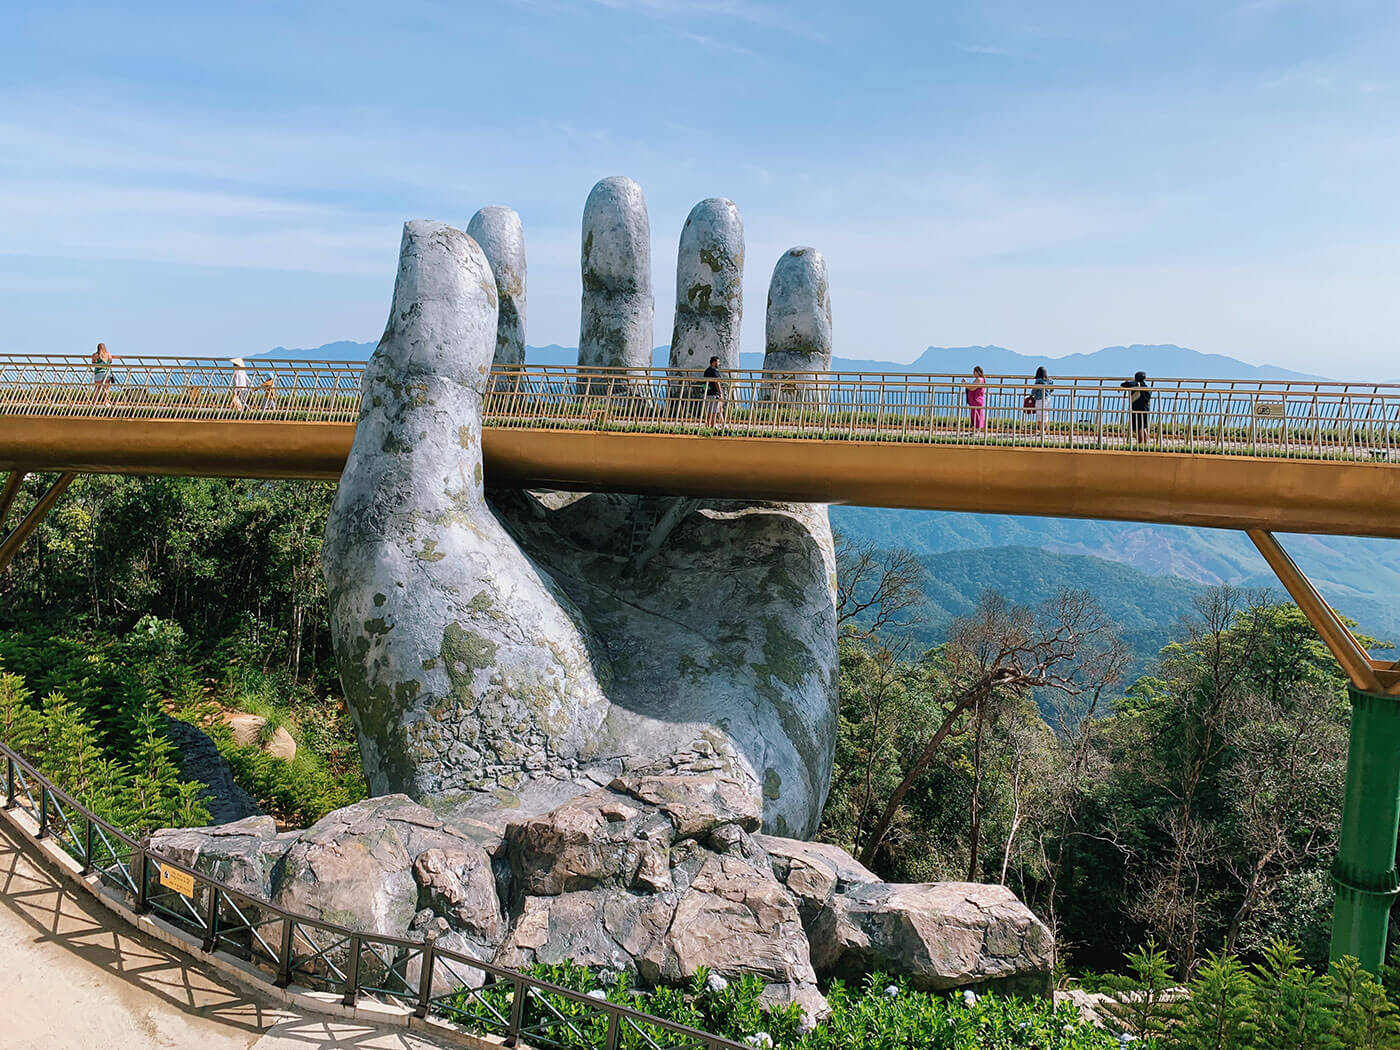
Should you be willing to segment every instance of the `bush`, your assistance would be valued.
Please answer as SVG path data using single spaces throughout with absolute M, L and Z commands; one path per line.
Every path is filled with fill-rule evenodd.
M 1048 1001 L 962 993 L 943 995 L 915 991 L 880 974 L 871 975 L 857 993 L 838 981 L 829 989 L 830 1017 L 809 1030 L 796 1005 L 762 1006 L 763 981 L 750 975 L 725 980 L 702 969 L 683 987 L 639 991 L 626 975 L 566 963 L 530 967 L 530 976 L 742 1043 L 779 1050 L 852 1050 L 866 1047 L 887 1050 L 1104 1050 L 1120 1047 L 1117 1038 L 1082 1021 L 1071 1006 L 1056 1007 Z M 547 1006 L 532 996 L 523 1022 L 527 1026 L 543 1026 L 537 1041 L 566 1050 L 589 1050 L 603 1044 L 607 1017 L 583 1004 L 557 996 L 544 996 Z M 470 994 L 461 993 L 441 1008 L 465 1027 L 484 1034 L 493 1030 Z M 509 989 L 498 985 L 478 994 L 498 1016 L 509 1016 Z M 621 1046 L 627 1050 L 647 1046 L 640 1034 L 624 1030 Z M 675 1040 L 659 1030 L 644 1033 L 656 1045 L 674 1045 Z
M 103 745 L 101 732 L 80 707 L 60 692 L 50 692 L 37 706 L 19 675 L 0 673 L 0 738 L 96 815 L 140 837 L 159 827 L 207 824 L 209 817 L 200 799 L 202 785 L 181 779 L 171 756 L 173 748 L 165 734 L 162 715 L 149 694 L 134 715 L 134 745 L 125 761 L 115 759 Z

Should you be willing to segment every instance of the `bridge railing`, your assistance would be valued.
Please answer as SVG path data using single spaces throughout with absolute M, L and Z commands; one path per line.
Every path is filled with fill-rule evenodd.
M 698 432 L 719 429 L 743 435 L 868 441 L 1093 448 L 1137 448 L 1293 457 L 1387 459 L 1400 450 L 1400 385 L 1168 379 L 1152 381 L 1149 410 L 1137 415 L 1122 380 L 1103 377 L 1057 378 L 1038 401 L 1029 378 L 988 377 L 980 406 L 968 404 L 968 376 L 887 373 L 726 371 L 720 380 L 721 401 L 707 399 L 708 384 L 698 373 L 651 369 L 611 369 L 568 366 L 497 368 L 486 401 L 486 424 L 504 427 L 631 430 L 645 432 Z
M 1152 381 L 1150 410 L 1136 416 L 1120 379 L 1107 377 L 1058 378 L 1037 402 L 1030 378 L 988 376 L 981 407 L 967 404 L 967 376 L 906 373 L 724 371 L 722 404 L 707 401 L 707 383 L 697 371 L 531 365 L 494 369 L 484 407 L 486 426 L 700 433 L 719 428 L 742 435 L 846 440 L 1097 448 L 1142 448 L 1318 459 L 1391 459 L 1400 455 L 1400 385 L 1165 378 Z M 145 419 L 353 422 L 358 418 L 363 363 L 252 358 L 243 365 L 215 358 L 118 358 L 109 368 L 78 356 L 0 356 L 0 414 Z
M 134 912 L 156 916 L 183 939 L 187 948 L 239 961 L 242 973 L 278 988 L 292 986 L 335 994 L 346 1007 L 365 999 L 399 1006 L 421 1018 L 432 1016 L 476 1033 L 502 1038 L 506 1046 L 618 1048 L 622 1046 L 664 1050 L 750 1050 L 745 1045 L 650 1015 L 593 995 L 581 993 L 437 945 L 431 934 L 422 941 L 368 933 L 292 912 L 205 874 L 157 851 L 96 815 L 2 742 L 4 809 L 21 809 L 32 819 L 38 840 L 51 839 L 89 874 L 123 897 Z
M 117 357 L 109 366 L 81 357 L 54 355 L 0 356 L 0 414 L 51 416 L 95 416 L 140 419 L 250 419 L 351 422 L 357 419 L 364 365 L 356 362 L 308 361 L 256 358 L 241 366 L 220 358 Z

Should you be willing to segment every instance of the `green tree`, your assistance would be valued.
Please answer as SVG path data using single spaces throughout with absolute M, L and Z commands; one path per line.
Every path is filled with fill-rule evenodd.
M 1236 958 L 1230 955 L 1210 954 L 1189 985 L 1189 996 L 1183 1005 L 1179 1024 L 1168 1032 L 1168 1045 L 1175 1050 L 1250 1050 L 1254 1033 L 1253 1014 L 1255 1010 L 1248 973 Z
M 1295 948 L 1279 941 L 1265 946 L 1262 959 L 1251 974 L 1251 993 L 1256 1005 L 1256 1031 L 1253 1045 L 1260 1050 L 1342 1050 L 1345 1044 L 1340 1041 L 1331 978 L 1319 975 L 1303 964 Z
M 1168 993 L 1171 983 L 1171 965 L 1167 956 L 1150 941 L 1145 947 L 1130 954 L 1126 959 L 1131 975 L 1114 981 L 1114 1001 L 1109 1007 L 1110 1014 L 1133 1037 L 1144 1040 L 1157 1038 L 1167 1032 L 1176 1012 Z
M 1338 1037 L 1341 1044 L 1351 1050 L 1380 1050 L 1400 1046 L 1400 1014 L 1390 1001 L 1384 988 L 1350 956 L 1333 964 L 1331 973 L 1338 1017 Z

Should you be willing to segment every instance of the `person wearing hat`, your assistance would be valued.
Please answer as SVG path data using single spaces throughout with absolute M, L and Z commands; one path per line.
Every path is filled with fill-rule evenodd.
M 246 407 L 244 399 L 244 395 L 249 385 L 249 381 L 244 360 L 238 356 L 229 360 L 234 367 L 231 384 L 232 388 L 232 403 L 235 410 L 244 411 Z
M 1133 442 L 1146 443 L 1148 436 L 1148 414 L 1152 395 L 1145 371 L 1137 371 L 1132 380 L 1124 381 L 1121 385 L 1128 393 L 1130 400 L 1130 426 Z

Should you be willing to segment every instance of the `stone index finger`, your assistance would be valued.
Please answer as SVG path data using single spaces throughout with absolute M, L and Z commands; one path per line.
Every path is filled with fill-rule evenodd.
M 582 367 L 643 369 L 651 367 L 654 304 L 652 294 L 649 216 L 641 187 L 631 178 L 616 176 L 603 179 L 593 187 L 586 202 L 582 224 L 581 266 L 583 283 L 578 363 Z
M 790 372 L 829 371 L 832 355 L 832 321 L 830 295 L 826 264 L 821 252 L 809 247 L 794 247 L 786 252 L 776 264 L 770 283 L 767 305 L 764 371 Z
M 527 269 L 523 227 L 519 215 L 511 208 L 500 206 L 488 206 L 477 211 L 468 224 L 467 232 L 481 247 L 494 275 L 498 296 L 498 318 L 494 359 L 495 366 L 517 368 L 525 363 L 526 290 Z

